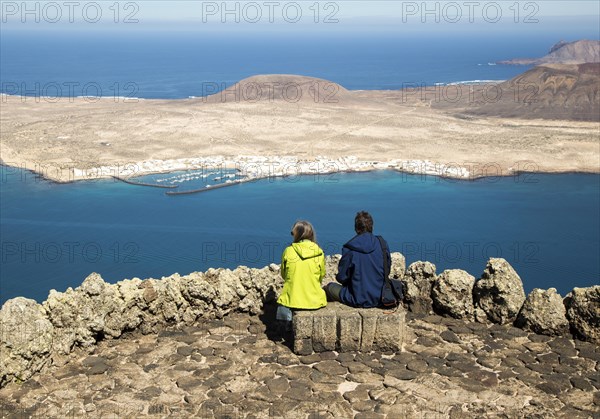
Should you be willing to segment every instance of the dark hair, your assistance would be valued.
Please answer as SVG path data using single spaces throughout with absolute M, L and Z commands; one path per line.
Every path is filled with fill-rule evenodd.
M 357 234 L 361 234 L 366 232 L 373 233 L 373 220 L 371 216 L 367 211 L 361 211 L 356 214 L 355 221 L 355 230 Z
M 316 235 L 313 227 L 311 223 L 307 221 L 301 220 L 296 222 L 292 228 L 291 234 L 293 237 L 294 242 L 298 242 L 302 240 L 308 240 L 316 242 Z

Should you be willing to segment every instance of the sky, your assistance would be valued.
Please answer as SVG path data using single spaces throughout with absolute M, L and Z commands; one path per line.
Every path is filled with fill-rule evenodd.
M 357 0 L 327 1 L 317 1 L 312 0 L 295 2 L 273 1 L 272 11 L 276 18 L 282 17 L 284 6 L 291 14 L 296 8 L 289 3 L 298 3 L 305 13 L 313 17 L 316 7 L 311 7 L 317 4 L 321 10 L 322 16 L 331 13 L 341 19 L 351 19 L 373 17 L 384 19 L 391 15 L 400 16 L 404 13 L 408 17 L 421 17 L 421 13 L 426 9 L 433 12 L 437 6 L 441 18 L 445 9 L 450 19 L 456 17 L 456 11 L 460 10 L 466 20 L 470 10 L 477 19 L 483 17 L 484 7 L 489 14 L 498 9 L 495 5 L 499 5 L 499 9 L 506 15 L 514 16 L 516 8 L 521 10 L 522 17 L 530 13 L 536 16 L 575 16 L 598 15 L 600 6 L 598 1 L 590 0 L 579 1 L 561 0 L 521 1 L 424 1 L 397 1 L 393 0 L 383 1 Z M 205 16 L 219 16 L 224 13 L 226 8 L 235 9 L 235 3 L 239 3 L 242 10 L 245 6 L 249 18 L 254 17 L 251 3 L 258 4 L 263 12 L 268 12 L 268 1 L 233 1 L 225 2 L 227 7 L 221 7 L 222 1 L 147 1 L 139 3 L 145 9 L 144 13 L 148 19 L 165 20 L 180 20 L 186 17 L 192 17 L 201 18 L 204 7 Z M 216 5 L 216 14 L 212 15 L 212 8 Z
M 258 1 L 176 1 L 166 0 L 122 1 L 2 1 L 0 3 L 2 27 L 6 29 L 33 29 L 41 27 L 59 27 L 74 26 L 92 29 L 102 26 L 117 28 L 167 28 L 174 29 L 191 28 L 203 30 L 230 30 L 243 26 L 289 28 L 310 26 L 318 29 L 345 28 L 359 28 L 376 30 L 389 27 L 434 30 L 440 27 L 483 25 L 489 29 L 499 25 L 520 28 L 528 25 L 551 26 L 559 25 L 586 26 L 597 30 L 600 17 L 600 2 L 595 0 L 573 1 L 568 0 L 508 1 L 499 0 L 493 1 L 375 1 L 365 0 L 319 1 L 315 0 L 303 1 L 270 0 Z

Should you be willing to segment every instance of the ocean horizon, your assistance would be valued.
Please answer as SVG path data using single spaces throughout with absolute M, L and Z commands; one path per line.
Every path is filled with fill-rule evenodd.
M 330 34 L 326 36 L 308 33 L 301 38 L 288 34 L 275 37 L 267 33 L 236 33 L 220 37 L 195 32 L 153 33 L 82 33 L 75 36 L 69 32 L 23 31 L 3 31 L 1 40 L 0 93 L 35 97 L 100 97 L 158 99 L 183 99 L 203 96 L 228 87 L 245 78 L 263 74 L 293 74 L 320 78 L 337 83 L 350 90 L 394 90 L 410 87 L 470 82 L 507 80 L 527 70 L 529 66 L 494 65 L 497 61 L 520 57 L 539 57 L 545 55 L 552 45 L 564 38 L 572 39 L 593 38 L 588 32 L 572 29 L 560 36 L 545 32 L 523 38 L 521 34 L 482 34 L 477 37 L 467 34 L 381 34 Z

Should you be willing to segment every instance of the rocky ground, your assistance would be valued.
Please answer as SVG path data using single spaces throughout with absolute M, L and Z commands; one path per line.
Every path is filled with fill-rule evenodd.
M 463 417 L 600 418 L 600 346 L 567 338 L 538 335 L 508 326 L 488 325 L 436 316 L 416 317 L 409 314 L 410 333 L 402 353 L 347 353 L 327 352 L 304 356 L 296 356 L 290 348 L 290 335 L 272 321 L 272 307 L 261 315 L 231 314 L 220 320 L 205 320 L 181 329 L 167 328 L 156 334 L 129 334 L 117 340 L 102 340 L 88 352 L 79 349 L 68 355 L 63 366 L 50 366 L 24 383 L 11 383 L 0 391 L 1 418 L 24 417 L 115 418 L 137 417 L 262 418 L 458 418 Z

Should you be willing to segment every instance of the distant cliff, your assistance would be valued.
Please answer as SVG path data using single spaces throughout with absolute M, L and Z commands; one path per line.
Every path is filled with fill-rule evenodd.
M 553 64 L 574 64 L 593 63 L 600 62 L 600 41 L 594 40 L 581 40 L 573 42 L 560 41 L 551 48 L 548 54 L 540 58 L 526 58 L 498 61 L 497 64 L 514 65 L 530 65 Z
M 584 64 L 546 64 L 535 67 L 505 82 L 496 84 L 473 86 L 463 86 L 464 91 L 459 101 L 441 101 L 433 105 L 438 108 L 458 111 L 465 114 L 510 118 L 575 120 L 584 121 L 600 121 L 600 63 L 586 63 Z

